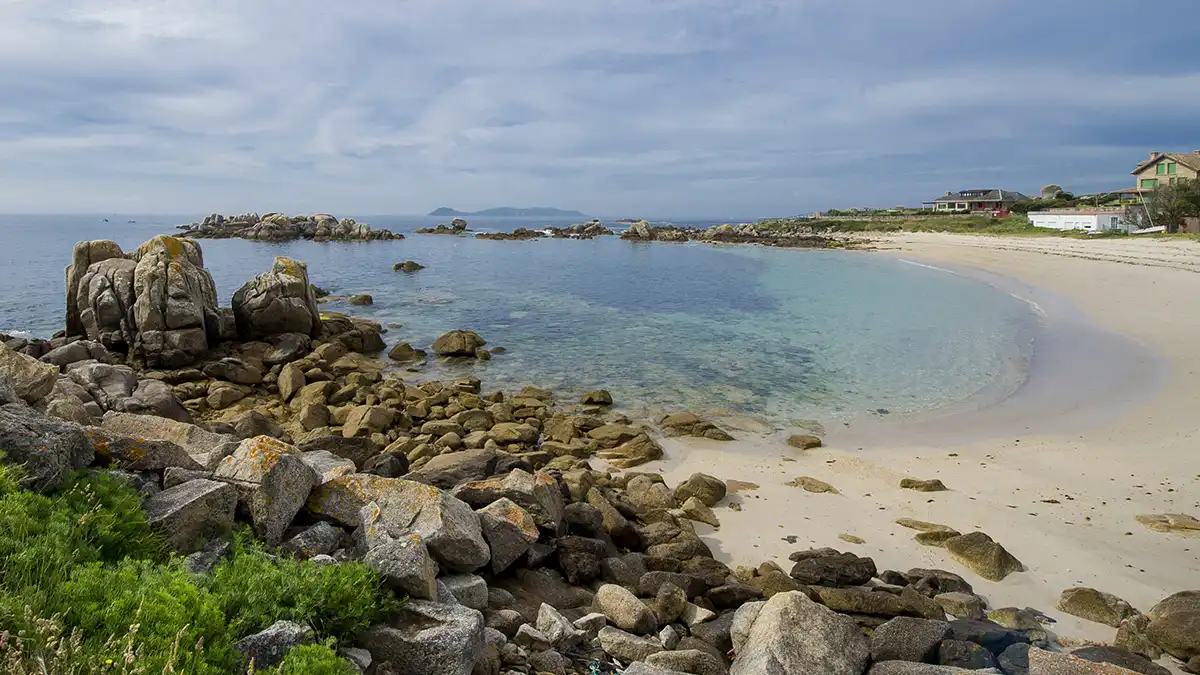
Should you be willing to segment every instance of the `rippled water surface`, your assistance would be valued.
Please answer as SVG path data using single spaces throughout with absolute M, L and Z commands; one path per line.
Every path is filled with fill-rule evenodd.
M 350 308 L 338 300 L 323 307 L 364 315 L 385 324 L 400 324 L 384 337 L 426 348 L 444 330 L 469 327 L 508 351 L 489 362 L 451 368 L 473 370 L 491 387 L 533 383 L 572 393 L 603 386 L 628 407 L 746 412 L 782 425 L 799 419 L 848 420 L 883 409 L 893 413 L 922 411 L 962 401 L 989 385 L 1004 388 L 1015 375 L 1016 347 L 1028 338 L 1032 317 L 1024 303 L 983 283 L 892 258 L 863 252 L 807 251 L 665 243 L 636 244 L 609 236 L 589 241 L 555 240 L 511 242 L 412 234 L 395 242 L 263 244 L 237 240 L 202 241 L 204 256 L 225 305 L 242 282 L 268 268 L 277 254 L 308 262 L 311 280 L 335 294 L 371 293 L 374 306 Z M 62 326 L 64 270 L 76 240 L 112 238 L 127 249 L 192 217 L 110 217 L 0 216 L 0 331 L 23 330 L 45 337 Z M 432 218 L 364 217 L 360 221 L 404 232 L 437 222 Z M 503 219 L 473 220 L 476 230 L 504 230 L 547 223 Z M 410 258 L 427 267 L 412 275 L 392 271 L 393 264 Z

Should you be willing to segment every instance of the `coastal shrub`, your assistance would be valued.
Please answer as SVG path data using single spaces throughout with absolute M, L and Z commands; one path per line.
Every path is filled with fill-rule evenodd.
M 127 636 L 129 652 L 149 672 L 158 673 L 171 666 L 175 672 L 204 674 L 230 672 L 236 663 L 226 622 L 217 598 L 196 585 L 178 560 L 163 565 L 145 561 L 127 560 L 112 566 L 90 564 L 76 568 L 63 591 L 70 601 L 63 615 L 64 623 L 82 632 L 84 653 L 92 655 L 97 663 L 122 658 L 122 654 L 110 651 L 115 637 L 118 644 Z
M 341 642 L 349 642 L 356 633 L 366 629 L 394 608 L 395 600 L 380 585 L 377 574 L 365 565 L 351 562 L 329 565 L 270 556 L 244 530 L 235 537 L 233 555 L 215 568 L 208 586 L 209 591 L 218 598 L 235 639 L 263 630 L 279 619 L 310 625 L 321 637 L 332 637 Z
M 321 645 L 302 645 L 291 649 L 277 669 L 258 671 L 262 675 L 357 675 L 358 671 L 346 660 L 335 653 L 329 646 Z
M 48 616 L 62 609 L 61 588 L 76 567 L 83 564 L 114 562 L 128 558 L 154 560 L 165 559 L 165 548 L 160 538 L 149 530 L 136 491 L 105 475 L 76 477 L 54 495 L 39 495 L 18 487 L 17 469 L 0 465 L 0 590 L 0 626 L 6 617 L 21 613 L 23 604 L 28 604 Z

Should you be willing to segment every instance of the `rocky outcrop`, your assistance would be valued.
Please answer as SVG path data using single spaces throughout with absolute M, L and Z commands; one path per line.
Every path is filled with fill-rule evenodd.
M 201 250 L 193 241 L 160 235 L 141 245 L 133 256 L 137 262 L 134 269 L 132 318 L 137 331 L 133 350 L 151 367 L 175 368 L 193 363 L 207 352 L 209 335 L 220 338 L 220 317 L 217 311 L 217 293 L 211 274 L 204 268 Z
M 216 290 L 210 273 L 205 269 L 199 246 L 190 240 L 160 235 L 143 244 L 133 254 L 125 255 L 112 241 L 85 242 L 77 245 L 72 265 L 67 268 L 67 336 L 82 335 L 98 342 L 111 351 L 125 353 L 151 367 L 175 368 L 193 363 L 206 353 L 210 343 L 231 337 L 225 316 L 216 306 Z
M 376 229 L 348 218 L 338 219 L 329 214 L 314 214 L 307 216 L 289 216 L 279 213 L 269 213 L 260 217 L 257 213 L 232 216 L 211 214 L 201 222 L 178 227 L 190 237 L 201 239 L 241 238 L 250 240 L 275 242 L 302 239 L 321 242 L 332 241 L 371 241 L 404 239 L 403 235 L 384 229 Z
M 414 231 L 418 234 L 434 234 L 461 235 L 469 232 L 468 223 L 465 219 L 459 218 L 454 218 L 449 225 L 444 224 L 440 224 L 435 227 L 427 228 L 421 228 Z
M 290 333 L 316 336 L 320 334 L 321 322 L 315 294 L 309 282 L 307 266 L 303 263 L 284 257 L 276 257 L 271 270 L 259 275 L 241 287 L 233 296 L 233 311 L 239 336 L 243 339 L 253 339 L 267 336 Z

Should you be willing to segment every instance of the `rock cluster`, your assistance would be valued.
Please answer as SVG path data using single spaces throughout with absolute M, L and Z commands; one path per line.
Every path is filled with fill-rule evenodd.
M 338 219 L 329 214 L 314 214 L 307 216 L 290 216 L 280 213 L 269 213 L 262 216 L 251 214 L 232 216 L 213 214 L 206 217 L 202 222 L 179 226 L 191 238 L 237 238 L 264 241 L 289 241 L 299 239 L 318 241 L 368 241 L 404 239 L 403 235 L 384 229 L 375 229 L 348 218 Z
M 528 240 L 546 237 L 553 238 L 591 239 L 597 236 L 612 235 L 616 233 L 604 226 L 597 218 L 587 223 L 578 223 L 563 227 L 548 226 L 544 228 L 535 230 L 522 227 L 517 229 L 510 233 L 499 232 L 477 234 L 475 238 L 495 240 Z
M 432 228 L 421 228 L 414 231 L 418 234 L 437 234 L 462 235 L 469 231 L 467 220 L 460 218 L 455 218 L 448 226 L 444 224 L 440 224 Z
M 191 240 L 160 235 L 141 245 L 137 250 L 127 255 L 115 243 L 107 241 L 82 242 L 75 247 L 72 264 L 66 268 L 67 302 L 65 339 L 85 338 L 100 348 L 152 368 L 178 368 L 199 362 L 218 344 L 240 338 L 244 340 L 292 334 L 305 338 L 321 334 L 322 324 L 304 263 L 277 257 L 271 270 L 257 277 L 235 292 L 231 308 L 218 308 L 215 284 L 204 264 L 200 247 Z M 70 347 L 71 352 L 56 356 L 52 361 L 59 365 L 99 356 L 78 351 L 82 347 Z
M 825 248 L 848 245 L 846 243 L 818 233 L 811 228 L 791 223 L 785 224 L 775 221 L 731 225 L 727 224 L 706 228 L 684 227 L 671 225 L 653 226 L 643 220 L 634 223 L 620 235 L 622 239 L 637 241 L 667 241 L 674 242 L 697 241 L 711 243 L 736 243 L 798 248 Z

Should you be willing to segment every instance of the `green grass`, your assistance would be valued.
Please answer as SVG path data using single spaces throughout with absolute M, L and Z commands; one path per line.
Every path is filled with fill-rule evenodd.
M 798 220 L 784 219 L 763 221 L 759 223 L 782 231 L 806 229 L 823 235 L 920 232 L 1030 237 L 1061 237 L 1085 239 L 1123 237 L 1129 235 L 1119 232 L 1092 234 L 1080 231 L 1062 231 L 1032 226 L 1025 215 L 1012 215 L 1005 218 L 995 218 L 987 216 L 950 217 L 938 216 L 900 221 L 868 220 L 839 221 L 823 220 Z
M 322 643 L 297 650 L 275 672 L 302 675 L 339 675 L 354 671 L 329 648 L 349 642 L 361 631 L 396 608 L 399 602 L 380 586 L 376 573 L 361 564 L 324 565 L 269 556 L 246 532 L 238 533 L 231 556 L 206 577 L 188 573 L 181 558 L 170 555 L 163 541 L 146 523 L 137 492 L 122 483 L 101 475 L 74 478 L 55 494 L 39 495 L 20 488 L 15 471 L 0 464 L 0 671 L 17 675 L 177 674 L 206 675 L 246 671 L 232 643 L 281 619 L 310 624 Z

